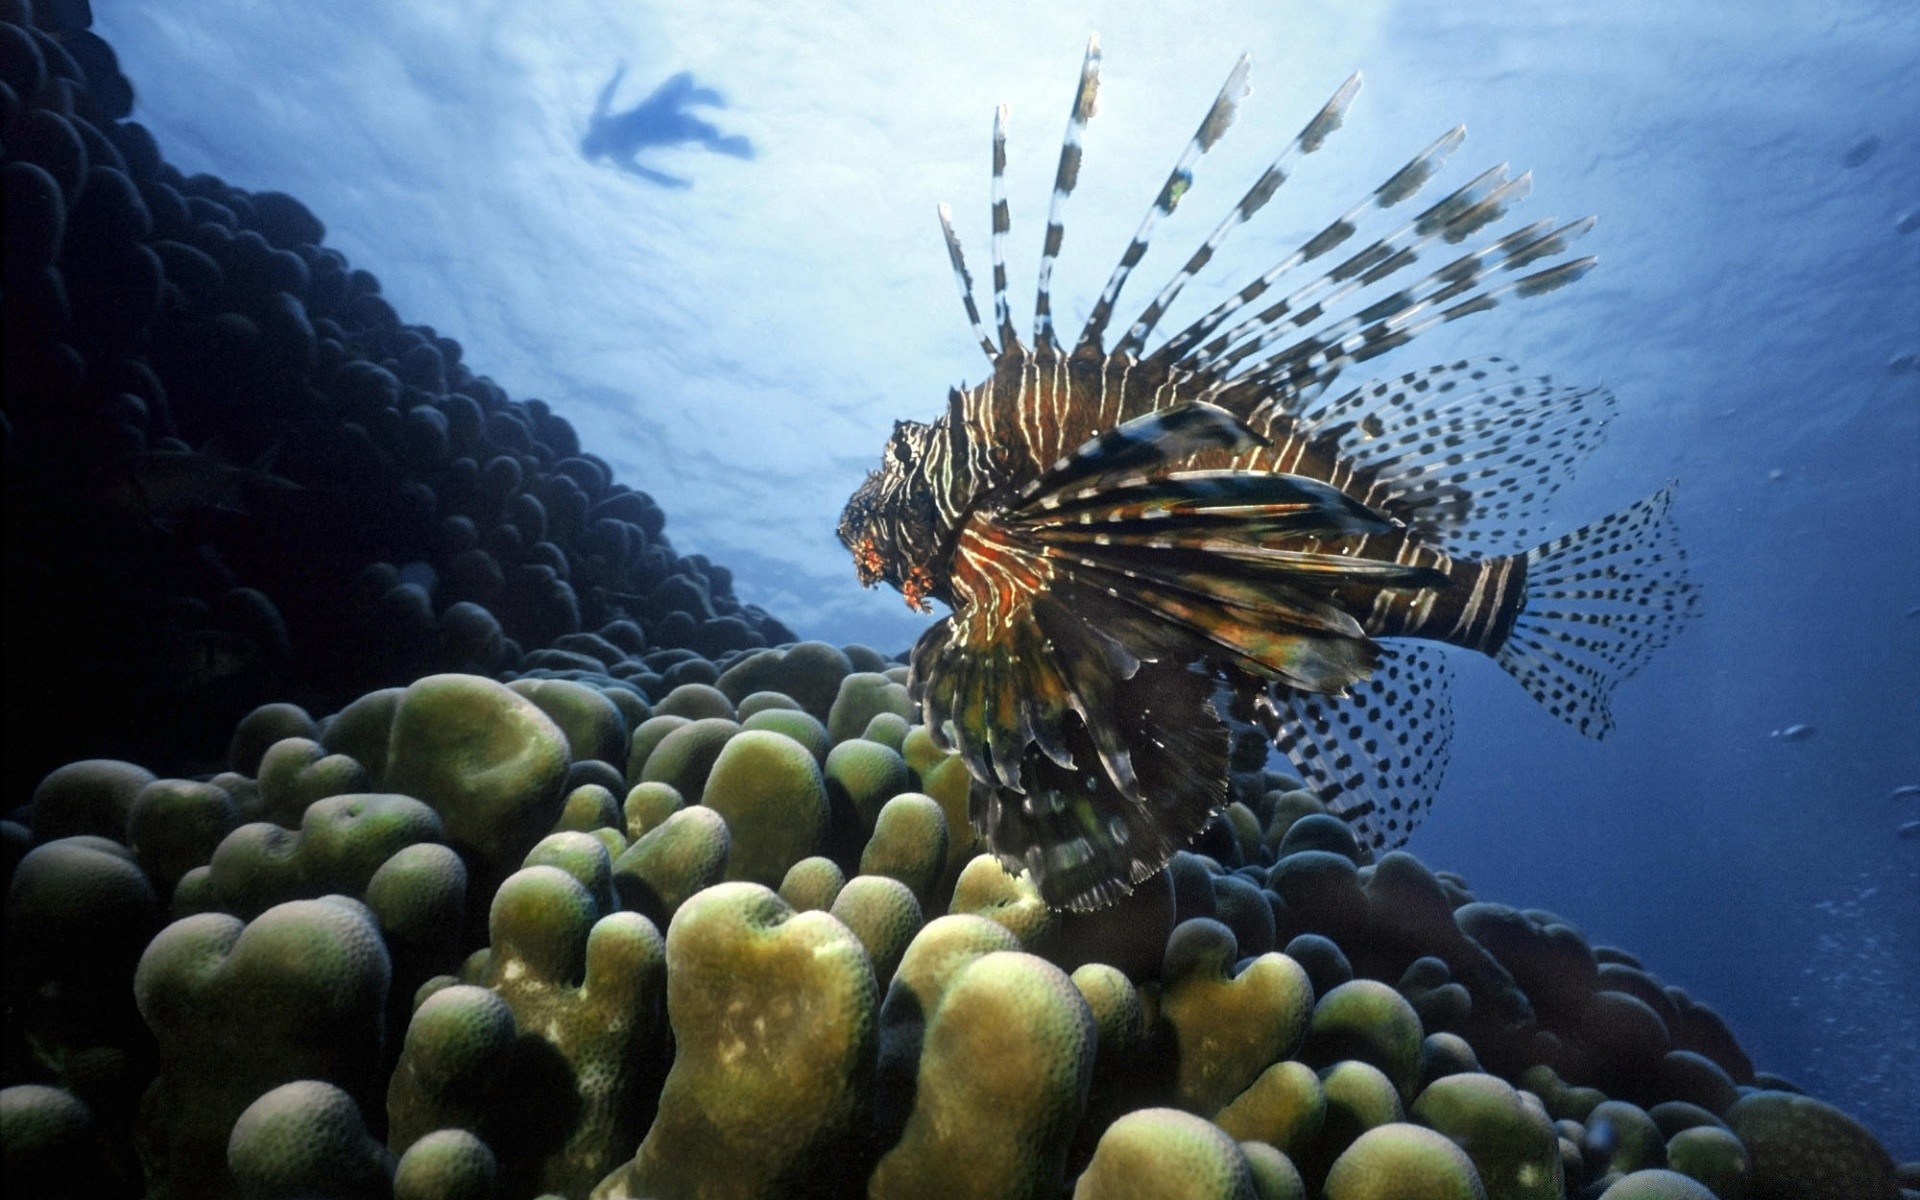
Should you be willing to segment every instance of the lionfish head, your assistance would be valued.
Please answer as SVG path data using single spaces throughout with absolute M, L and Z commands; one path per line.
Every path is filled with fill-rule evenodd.
M 902 592 L 910 608 L 928 612 L 927 596 L 944 598 L 946 573 L 934 560 L 941 542 L 932 485 L 926 474 L 926 449 L 935 430 L 926 423 L 897 421 L 884 453 L 882 467 L 870 473 L 845 506 L 837 530 L 840 540 L 852 552 L 860 581 L 866 588 L 885 581 Z

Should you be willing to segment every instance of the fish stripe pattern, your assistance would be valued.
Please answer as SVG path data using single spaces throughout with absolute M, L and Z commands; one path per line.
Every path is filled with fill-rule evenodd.
M 1008 870 L 1027 873 L 1050 905 L 1085 910 L 1110 904 L 1156 872 L 1228 802 L 1232 730 L 1254 724 L 1373 852 L 1402 844 L 1432 802 L 1445 772 L 1452 724 L 1445 646 L 1491 657 L 1554 716 L 1589 737 L 1609 732 L 1612 691 L 1672 638 L 1697 607 L 1664 490 L 1616 514 L 1542 543 L 1545 506 L 1603 436 L 1615 404 L 1606 388 L 1561 386 L 1498 358 L 1461 360 L 1349 385 L 1340 376 L 1439 325 L 1565 286 L 1595 262 L 1566 256 L 1593 218 L 1498 227 L 1532 189 L 1531 175 L 1496 165 L 1404 218 L 1379 216 L 1421 195 L 1464 141 L 1464 128 L 1449 129 L 1274 265 L 1157 346 L 1146 345 L 1184 287 L 1344 122 L 1361 80 L 1353 75 L 1283 149 L 1109 352 L 1102 338 L 1152 232 L 1189 194 L 1195 163 L 1221 139 L 1248 91 L 1245 59 L 1227 77 L 1102 289 L 1074 347 L 1056 343 L 1049 288 L 1099 81 L 1098 39 L 1090 42 L 1071 108 L 1042 249 L 1033 348 L 1015 338 L 1006 305 L 1006 109 L 995 114 L 991 226 L 998 345 L 980 320 L 957 234 L 943 205 L 940 224 L 971 329 L 993 363 L 987 379 L 952 392 L 936 420 L 897 422 L 881 462 L 850 498 L 838 528 L 864 584 L 891 583 L 913 607 L 949 606 L 912 650 L 908 690 L 936 743 L 959 753 L 972 775 L 971 821 Z M 1289 274 L 1314 261 L 1332 265 L 1280 292 Z
M 1085 128 L 1095 109 L 1099 82 L 1100 50 L 1097 36 L 1090 39 L 1058 163 L 1039 268 L 1036 298 L 1034 341 L 1036 347 L 1056 349 L 1051 308 L 1051 273 L 1064 239 L 1064 210 L 1078 180 Z
M 1119 295 L 1133 269 L 1145 255 L 1153 229 L 1162 217 L 1171 215 L 1191 185 L 1193 164 L 1219 141 L 1235 117 L 1237 106 L 1249 91 L 1247 80 L 1251 63 L 1250 56 L 1243 54 L 1151 205 L 1129 245 L 1107 281 L 1078 340 L 1078 345 L 1099 344 Z

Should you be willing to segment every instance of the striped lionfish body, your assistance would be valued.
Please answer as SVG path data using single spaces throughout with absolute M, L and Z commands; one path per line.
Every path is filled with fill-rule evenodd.
M 1598 440 L 1612 405 L 1604 389 L 1559 387 L 1496 359 L 1450 363 L 1344 389 L 1333 386 L 1349 368 L 1404 344 L 1426 328 L 1564 285 L 1593 265 L 1563 254 L 1593 221 L 1542 221 L 1491 234 L 1530 183 L 1496 166 L 1365 240 L 1361 224 L 1419 195 L 1465 135 L 1452 129 L 1267 272 L 1149 351 L 1158 322 L 1185 284 L 1339 126 L 1360 81 L 1351 78 L 1309 122 L 1111 348 L 1104 341 L 1121 290 L 1155 226 L 1186 195 L 1194 162 L 1222 136 L 1246 90 L 1247 59 L 1234 68 L 1069 349 L 1056 340 L 1048 286 L 1098 84 L 1098 41 L 1089 46 L 1062 151 L 1044 248 L 1032 348 L 1015 335 L 1005 296 L 1004 107 L 994 125 L 993 246 L 997 340 L 984 328 L 947 210 L 939 214 L 968 317 L 994 369 L 979 386 L 953 391 L 937 420 L 897 423 L 882 462 L 849 501 L 838 528 L 865 584 L 892 583 L 916 609 L 936 598 L 953 608 L 913 648 L 910 689 L 935 740 L 961 753 L 974 776 L 970 810 L 976 829 L 1011 871 L 1028 871 L 1049 904 L 1098 909 L 1153 874 L 1227 802 L 1229 721 L 1255 722 L 1373 849 L 1403 842 L 1439 785 L 1452 724 L 1438 642 L 1491 656 L 1555 715 L 1591 737 L 1606 733 L 1610 691 L 1669 639 L 1694 605 L 1662 491 L 1610 517 L 1525 551 L 1540 505 Z M 1286 291 L 1280 279 L 1314 261 L 1330 264 Z

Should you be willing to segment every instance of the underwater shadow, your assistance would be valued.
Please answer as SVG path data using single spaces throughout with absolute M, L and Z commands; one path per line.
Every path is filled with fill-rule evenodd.
M 622 63 L 599 93 L 580 150 L 589 163 L 606 157 L 619 170 L 664 188 L 687 189 L 692 181 L 641 165 L 637 156 L 649 147 L 695 143 L 712 152 L 750 161 L 755 155 L 751 144 L 744 135 L 723 135 L 715 125 L 685 110 L 691 106 L 726 107 L 725 97 L 713 88 L 698 86 L 691 71 L 675 73 L 631 109 L 616 113 L 610 111 L 612 98 L 626 73 Z

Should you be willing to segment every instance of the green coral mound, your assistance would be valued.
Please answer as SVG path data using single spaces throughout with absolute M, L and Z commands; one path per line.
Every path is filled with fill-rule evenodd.
M 290 828 L 297 827 L 308 807 L 318 799 L 348 793 L 371 791 L 371 778 L 362 763 L 348 755 L 328 752 L 320 743 L 304 738 L 289 738 L 273 744 L 263 756 L 256 779 L 256 794 L 248 815 Z
M 1894 1200 L 1899 1190 L 1891 1158 L 1869 1131 L 1843 1112 L 1812 1097 L 1761 1090 L 1743 1097 L 1725 1114 L 1728 1125 L 1752 1155 L 1756 1197 L 1766 1200 L 1792 1195 L 1810 1200 L 1838 1200 L 1843 1196 L 1866 1200 Z
M 656 926 L 637 913 L 601 913 L 587 887 L 556 869 L 534 866 L 515 874 L 502 888 L 494 903 L 492 952 L 481 980 L 505 1000 L 521 1030 L 535 1032 L 564 1066 L 572 1087 L 553 1085 L 557 1101 L 574 1116 L 566 1140 L 546 1156 L 538 1180 L 544 1190 L 581 1195 L 628 1156 L 652 1111 L 653 1088 L 659 1084 L 667 951 Z M 516 1097 L 518 1104 L 538 1099 L 538 1094 Z
M 824 768 L 826 782 L 836 804 L 850 810 L 856 816 L 863 831 L 870 834 L 885 803 L 908 788 L 909 774 L 904 760 L 898 752 L 880 743 L 854 738 L 835 745 L 826 758 Z
M 1390 1123 L 1367 1130 L 1335 1161 L 1323 1187 L 1324 1200 L 1485 1200 L 1486 1193 L 1470 1158 L 1452 1141 L 1431 1130 L 1410 1124 Z
M 1244 1090 L 1214 1116 L 1215 1123 L 1237 1140 L 1265 1142 L 1291 1155 L 1302 1154 L 1315 1143 L 1326 1117 L 1327 1102 L 1318 1075 L 1303 1063 L 1287 1059 L 1269 1066 Z
M 1090 1010 L 1071 980 L 1056 966 L 1030 954 L 1000 951 L 976 957 L 951 978 L 927 1022 L 913 1110 L 897 1144 L 877 1163 L 867 1191 L 872 1198 L 940 1195 L 1013 1199 L 1053 1195 L 1060 1185 L 1067 1143 L 1086 1103 L 1098 1033 Z
M 190 870 L 209 863 L 218 844 L 241 823 L 239 811 L 230 794 L 212 783 L 170 779 L 151 782 L 136 795 L 129 810 L 125 839 L 145 872 L 160 891 L 169 892 Z
M 1075 1185 L 1074 1200 L 1252 1200 L 1256 1195 L 1252 1169 L 1232 1138 L 1210 1122 L 1183 1111 L 1167 1108 L 1145 1108 L 1125 1115 L 1107 1127 L 1088 1166 Z
M 453 1128 L 434 1131 L 413 1142 L 397 1163 L 392 1182 L 393 1200 L 489 1200 L 497 1194 L 499 1174 L 497 1158 L 486 1144 L 466 1129 Z
M 1248 777 L 1217 827 L 1115 907 L 1061 914 L 975 841 L 967 767 L 912 720 L 901 666 L 816 644 L 735 655 L 725 671 L 675 658 L 660 706 L 583 682 L 439 676 L 365 697 L 321 723 L 290 707 L 256 710 L 236 737 L 231 770 L 207 780 L 153 779 L 135 765 L 95 759 L 43 783 L 32 829 L 9 823 L 7 1088 L 2 1105 L 8 1172 L 53 1195 L 154 1196 L 628 1197 L 1229 1196 L 1270 1200 L 1479 1197 L 1489 1200 L 1711 1195 L 1717 1200 L 1898 1196 L 1920 1169 L 1895 1166 L 1865 1128 L 1811 1097 L 1769 1090 L 1718 1017 L 1617 950 L 1597 949 L 1555 915 L 1476 900 L 1462 881 L 1397 852 L 1370 864 L 1346 826 L 1285 776 Z
M 718 718 L 731 720 L 736 719 L 736 710 L 733 702 L 725 693 L 710 685 L 697 683 L 687 683 L 674 688 L 652 708 L 655 716 L 677 716 L 692 720 Z
M 551 829 L 562 805 L 570 754 L 566 733 L 536 705 L 504 685 L 473 675 L 428 676 L 405 689 L 394 706 L 384 787 L 426 802 L 440 815 L 451 843 L 504 873 L 522 859 L 529 848 Z
M 1751 1157 L 1745 1146 L 1729 1129 L 1716 1125 L 1702 1125 L 1677 1132 L 1669 1140 L 1666 1147 L 1669 1168 L 1703 1183 L 1719 1200 L 1748 1200 L 1753 1190 Z
M 709 774 L 725 746 L 740 730 L 740 726 L 728 718 L 712 717 L 692 720 L 670 730 L 659 741 L 641 767 L 638 782 L 665 782 L 686 798 L 702 799 Z
M 1261 1073 L 1294 1049 L 1307 1025 L 1313 995 L 1305 971 L 1284 954 L 1266 953 L 1232 974 L 1238 951 L 1231 931 L 1216 921 L 1196 919 L 1177 926 L 1168 943 L 1162 977 L 1161 1015 L 1173 1027 L 1179 1062 L 1175 1096 L 1182 1108 L 1210 1117 L 1244 1092 Z
M 905 719 L 913 713 L 905 687 L 875 672 L 857 671 L 843 678 L 830 709 L 826 724 L 831 741 L 836 744 L 861 736 L 876 717 L 886 714 Z
M 172 1196 L 225 1196 L 239 1187 L 227 1168 L 227 1141 L 237 1119 L 257 1098 L 283 1083 L 306 1079 L 330 1082 L 361 1103 L 379 1094 L 384 1010 L 392 965 L 376 922 L 364 905 L 338 896 L 280 904 L 247 923 L 226 914 L 202 914 L 173 923 L 155 937 L 142 957 L 132 986 L 140 1011 L 159 1042 L 160 1072 L 142 1112 L 143 1142 L 153 1148 L 158 1190 Z
M 832 743 L 824 725 L 809 713 L 797 709 L 765 708 L 742 719 L 743 729 L 768 731 L 784 735 L 806 747 L 817 762 L 823 766 L 832 747 Z
M 1465 1151 L 1474 1164 L 1490 1200 L 1553 1200 L 1563 1194 L 1564 1182 L 1557 1132 L 1541 1106 L 1526 1103 L 1520 1093 L 1500 1079 L 1486 1074 L 1456 1074 L 1436 1080 L 1421 1092 L 1408 1112 L 1414 1120 L 1447 1136 Z
M 214 851 L 209 867 L 209 882 L 219 907 L 243 918 L 251 918 L 276 904 L 333 893 L 358 896 L 365 892 L 374 874 L 391 857 L 406 846 L 443 840 L 446 831 L 434 810 L 410 796 L 387 794 L 333 795 L 309 804 L 296 832 L 265 821 L 244 825 L 230 833 Z
M 227 1144 L 228 1167 L 241 1195 L 262 1200 L 292 1196 L 338 1198 L 342 1200 L 385 1200 L 394 1166 L 387 1149 L 369 1134 L 354 1099 L 343 1090 L 323 1081 L 301 1080 L 281 1085 L 263 1094 L 239 1114 Z
M 117 840 L 125 835 L 130 810 L 141 791 L 156 780 L 153 773 L 135 764 L 106 759 L 90 759 L 62 766 L 49 773 L 35 789 L 32 799 L 33 829 L 36 839 L 43 842 L 79 835 L 93 835 Z
M 843 679 L 855 669 L 846 652 L 828 643 L 805 640 L 785 649 L 764 650 L 741 659 L 721 674 L 715 686 L 737 701 L 757 691 L 773 691 L 788 696 L 825 725 Z
M 1392 987 L 1377 980 L 1357 979 L 1334 988 L 1315 1004 L 1302 1059 L 1317 1066 L 1355 1058 L 1380 1068 L 1394 1084 L 1403 1101 L 1410 1099 L 1419 1088 L 1423 1032 L 1421 1022 L 1412 1005 Z
M 880 810 L 871 835 L 861 853 L 859 867 L 860 873 L 885 875 L 900 881 L 912 891 L 924 909 L 939 900 L 939 886 L 947 860 L 948 832 L 944 813 L 933 799 L 918 793 L 903 793 L 888 800 Z
M 1620 1177 L 1599 1193 L 1599 1200 L 1727 1200 L 1686 1175 L 1663 1169 L 1644 1169 Z
M 832 859 L 816 855 L 800 860 L 789 869 L 778 890 L 780 897 L 797 911 L 826 911 L 830 909 L 846 881 L 846 874 Z
M 624 906 L 662 923 L 670 919 L 684 901 L 725 878 L 731 853 L 731 835 L 724 818 L 712 808 L 698 806 L 677 811 L 636 841 L 612 865 L 614 884 Z
M 65 1089 L 35 1084 L 21 1084 L 0 1089 L 0 1163 L 9 1195 L 78 1200 L 106 1193 L 107 1182 L 91 1169 L 89 1160 L 97 1156 L 97 1131 L 92 1113 L 86 1104 Z
M 708 887 L 681 906 L 666 935 L 667 1003 L 676 1053 L 659 1098 L 658 1114 L 630 1163 L 609 1174 L 591 1193 L 596 1197 L 718 1198 L 793 1195 L 830 1189 L 848 1168 L 856 1116 L 866 1098 L 866 1065 L 873 1048 L 878 998 L 872 966 L 860 941 L 827 913 L 796 913 L 773 892 L 755 883 L 731 882 Z
M 884 876 L 862 875 L 849 880 L 838 890 L 829 912 L 858 937 L 867 952 L 877 981 L 883 988 L 890 980 L 907 946 L 923 924 L 920 905 L 910 890 L 897 880 Z
M 784 735 L 766 731 L 743 730 L 728 740 L 714 761 L 701 800 L 725 819 L 733 841 L 727 877 L 777 887 L 794 864 L 814 853 L 825 835 L 829 813 L 826 786 L 820 768 L 807 748 Z

